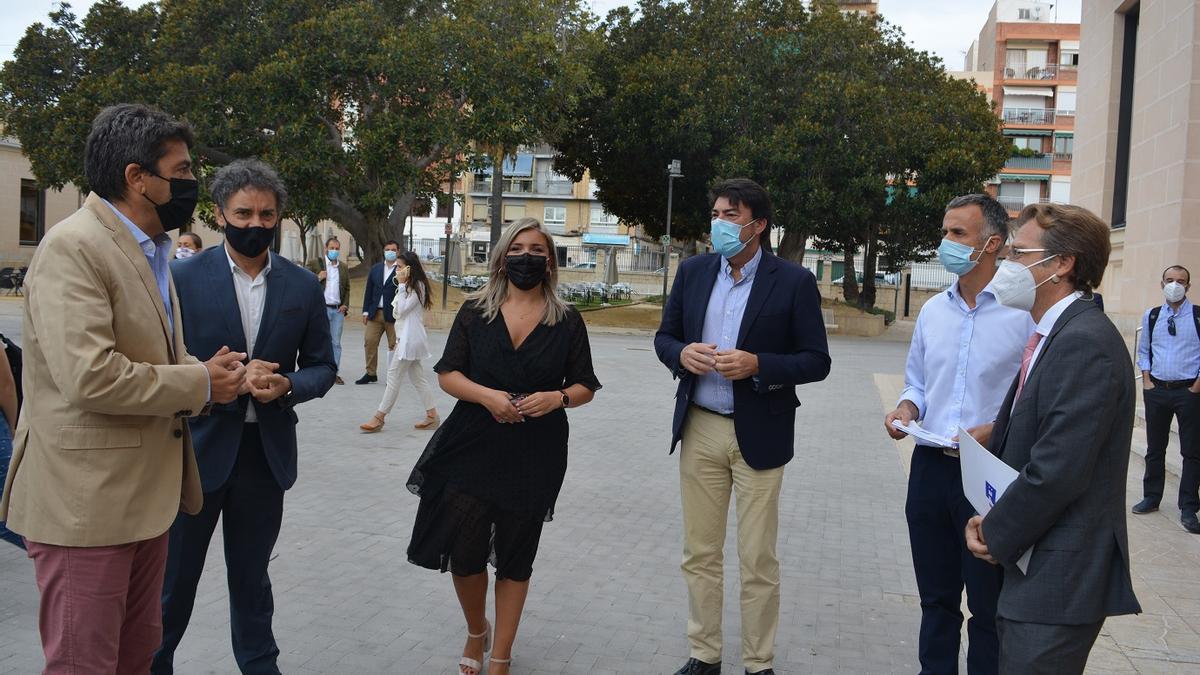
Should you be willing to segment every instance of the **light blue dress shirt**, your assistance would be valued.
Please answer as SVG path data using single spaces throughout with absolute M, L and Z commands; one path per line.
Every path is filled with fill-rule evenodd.
M 919 313 L 905 368 L 905 387 L 899 401 L 909 400 L 919 408 L 923 429 L 950 438 L 957 436 L 959 426 L 966 428 L 994 421 L 1010 386 L 1019 371 L 1024 347 L 1036 328 L 1030 313 L 1000 305 L 989 285 L 978 294 L 974 309 L 968 306 L 959 293 L 957 284 L 929 299 Z
M 1192 303 L 1186 297 L 1176 313 L 1167 303 L 1162 306 L 1153 331 L 1153 364 L 1151 369 L 1149 342 L 1149 310 L 1143 315 L 1141 336 L 1138 341 L 1137 358 L 1139 370 L 1150 371 L 1153 377 L 1165 381 L 1195 380 L 1200 376 L 1200 341 L 1194 324 Z M 1177 335 L 1171 336 L 1168 329 L 1168 320 L 1173 316 Z
M 169 287 L 169 266 L 172 243 L 170 236 L 166 232 L 151 238 L 108 201 L 101 199 L 126 226 L 141 248 L 155 277 L 157 286 L 162 300 L 171 333 L 173 336 L 173 312 Z
M 735 349 L 742 321 L 756 272 L 763 254 L 760 248 L 752 259 L 741 268 L 741 279 L 734 281 L 731 267 L 727 260 L 722 260 L 708 303 L 702 333 L 702 342 L 717 345 L 717 351 Z M 703 376 L 697 382 L 694 399 L 697 405 L 722 414 L 732 414 L 734 410 L 732 382 L 714 370 Z

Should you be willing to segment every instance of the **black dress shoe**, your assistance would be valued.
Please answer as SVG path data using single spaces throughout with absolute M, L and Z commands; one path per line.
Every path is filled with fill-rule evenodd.
M 359 385 L 377 382 L 377 377 L 373 375 L 368 374 L 364 374 L 361 378 L 355 381 L 355 384 Z
M 676 671 L 674 675 L 720 675 L 721 667 L 721 663 L 710 664 L 691 657 L 682 668 Z
M 1159 509 L 1159 501 L 1151 498 L 1147 497 L 1132 507 L 1131 511 L 1135 514 L 1144 514 L 1154 512 Z
M 1193 512 L 1183 511 L 1181 514 L 1181 524 L 1183 525 L 1184 529 L 1193 534 L 1200 534 L 1200 519 L 1197 518 L 1197 513 Z

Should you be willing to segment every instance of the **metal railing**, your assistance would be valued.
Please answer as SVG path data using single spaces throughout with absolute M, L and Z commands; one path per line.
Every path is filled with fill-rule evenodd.
M 1057 109 L 1055 114 L 1059 117 L 1075 117 L 1077 111 L 1073 109 Z
M 559 196 L 569 196 L 573 194 L 574 183 L 568 180 L 564 180 L 548 179 L 540 177 L 535 180 L 533 189 L 534 193 L 541 194 Z
M 1054 152 L 1054 160 L 1073 160 L 1073 152 Z
M 1004 71 L 1004 78 L 1010 80 L 1037 80 L 1042 81 L 1059 79 L 1060 73 L 1075 72 L 1074 68 L 1065 67 L 1054 64 L 1044 64 L 1028 66 L 1022 63 L 1006 64 Z
M 1051 169 L 1053 164 L 1053 160 L 1050 156 L 1034 157 L 1017 157 L 1011 157 L 1005 162 L 1004 167 L 1008 169 Z
M 525 194 L 532 195 L 536 194 L 552 196 L 569 196 L 573 195 L 574 183 L 569 181 L 522 177 L 503 177 L 503 192 L 507 194 Z M 474 194 L 490 194 L 492 189 L 492 181 L 491 177 L 483 178 L 476 177 L 469 193 Z
M 1005 123 L 1048 125 L 1054 124 L 1056 114 L 1056 110 L 1052 109 L 1030 108 L 1004 108 L 1002 111 L 1002 118 Z

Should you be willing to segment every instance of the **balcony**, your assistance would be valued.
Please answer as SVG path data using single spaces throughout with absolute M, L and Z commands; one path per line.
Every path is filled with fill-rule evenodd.
M 1027 125 L 1054 125 L 1056 117 L 1056 111 L 1052 109 L 1030 108 L 1004 108 L 1002 111 L 1002 118 L 1004 122 L 1008 124 Z
M 1041 157 L 1010 157 L 1004 164 L 1004 169 L 1024 169 L 1047 170 L 1052 169 L 1053 159 L 1049 156 L 1043 156 Z
M 1050 82 L 1058 81 L 1073 82 L 1077 81 L 1077 67 L 1052 64 L 1029 65 L 1021 63 L 1007 64 L 1003 72 L 1004 79 L 1008 81 L 1027 81 Z
M 1020 212 L 1024 207 L 1030 203 L 1049 203 L 1049 198 L 1040 198 L 1035 202 L 1028 202 L 1022 197 L 999 196 L 995 199 L 1010 212 Z
M 1054 152 L 1054 160 L 1061 161 L 1069 161 L 1073 160 L 1073 152 Z
M 534 189 L 535 194 L 559 196 L 569 196 L 573 195 L 574 183 L 569 180 L 559 180 L 540 177 L 535 180 Z
M 568 180 L 556 180 L 543 178 L 517 177 L 507 177 L 503 179 L 503 194 L 562 196 L 572 196 L 574 184 Z M 473 183 L 471 190 L 471 194 L 491 194 L 492 186 L 492 181 L 490 177 L 477 177 Z
M 608 223 L 594 223 L 589 223 L 588 230 L 589 234 L 604 234 L 613 235 L 620 234 L 618 224 Z

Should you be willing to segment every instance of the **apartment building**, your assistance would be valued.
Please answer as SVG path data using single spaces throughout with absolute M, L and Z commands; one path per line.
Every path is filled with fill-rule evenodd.
M 954 75 L 973 78 L 988 93 L 1003 124 L 1003 133 L 1012 140 L 1012 155 L 988 189 L 1014 214 L 1030 202 L 1070 202 L 1080 43 L 1080 24 L 1057 23 L 1053 3 L 1042 0 L 998 0 L 992 7 L 987 20 L 966 56 L 965 71 Z

